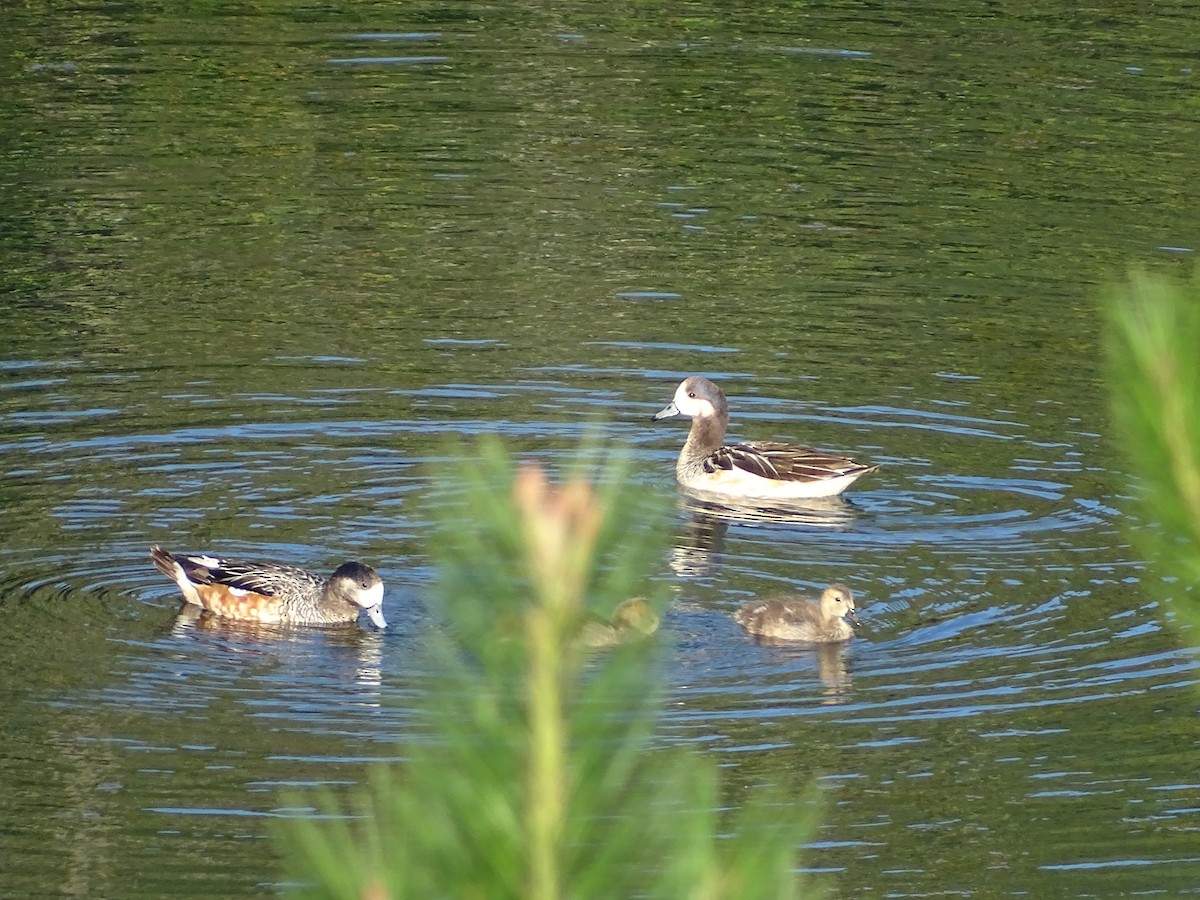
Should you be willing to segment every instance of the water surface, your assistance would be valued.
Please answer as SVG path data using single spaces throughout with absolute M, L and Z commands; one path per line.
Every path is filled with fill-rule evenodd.
M 1101 283 L 1130 264 L 1186 268 L 1199 233 L 1192 70 L 1197 25 L 1181 8 L 996 11 L 956 4 L 898 16 L 852 4 L 736 12 L 698 4 L 642 8 L 343 4 L 339 10 L 223 7 L 189 15 L 131 4 L 101 9 L 26 7 L 8 14 L 0 100 L 9 121 L 1 163 L 0 612 L 3 894 L 227 896 L 277 890 L 282 876 L 266 832 L 296 786 L 355 784 L 411 730 L 430 578 L 420 497 L 450 440 L 499 433 L 519 454 L 563 464 L 595 423 L 634 452 L 638 483 L 678 504 L 670 550 L 656 574 L 673 595 L 664 630 L 672 680 L 661 740 L 693 744 L 722 764 L 729 803 L 760 780 L 799 790 L 814 776 L 830 789 L 823 828 L 803 860 L 844 896 L 1176 896 L 1199 891 L 1196 660 L 1169 626 L 1158 588 L 1123 538 L 1128 479 L 1109 438 L 1096 298 Z M 388 584 L 388 632 L 251 632 L 178 623 L 176 596 L 145 556 L 154 542 L 331 568 L 350 556 L 375 561 Z M 700 371 L 730 394 L 737 439 L 801 439 L 881 464 L 844 503 L 774 515 L 676 500 L 671 470 L 685 426 L 647 421 L 683 377 Z M 852 586 L 867 624 L 846 653 L 755 644 L 731 620 L 747 597 L 820 587 L 836 579 Z

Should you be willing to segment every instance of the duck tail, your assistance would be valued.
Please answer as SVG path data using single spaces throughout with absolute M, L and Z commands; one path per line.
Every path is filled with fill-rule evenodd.
M 175 582 L 186 600 L 199 606 L 203 606 L 203 602 L 180 562 L 174 555 L 155 544 L 150 550 L 150 556 L 156 568 Z
M 157 545 L 150 547 L 150 556 L 156 568 L 165 575 L 173 580 L 177 580 L 177 564 L 172 554 Z
M 753 631 L 760 625 L 759 620 L 766 605 L 761 601 L 756 601 L 752 600 L 747 602 L 734 613 L 734 621 L 749 631 Z

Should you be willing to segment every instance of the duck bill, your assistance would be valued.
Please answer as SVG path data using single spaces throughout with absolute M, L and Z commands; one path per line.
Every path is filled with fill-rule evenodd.
M 846 616 L 854 626 L 861 626 L 861 621 L 854 610 L 849 610 Z
M 675 403 L 673 402 L 665 408 L 652 416 L 651 421 L 658 421 L 664 419 L 680 416 L 681 414 Z
M 368 617 L 373 624 L 381 630 L 386 629 L 387 624 L 382 612 L 382 605 L 377 605 L 366 609 Z

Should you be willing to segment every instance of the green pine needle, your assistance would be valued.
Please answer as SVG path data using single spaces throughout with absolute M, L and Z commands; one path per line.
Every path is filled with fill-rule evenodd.
M 1112 291 L 1108 300 L 1110 377 L 1116 421 L 1138 486 L 1137 515 L 1143 526 L 1132 529 L 1134 540 L 1172 582 L 1167 598 L 1182 621 L 1200 625 L 1200 614 L 1194 592 L 1200 584 L 1200 281 L 1194 276 L 1186 282 L 1138 272 Z

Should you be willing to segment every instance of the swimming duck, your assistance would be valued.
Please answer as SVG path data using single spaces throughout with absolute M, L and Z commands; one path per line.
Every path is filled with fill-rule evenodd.
M 752 634 L 776 639 L 817 643 L 830 643 L 848 640 L 854 635 L 852 623 L 859 624 L 852 593 L 845 584 L 835 583 L 828 586 L 818 600 L 800 597 L 786 597 L 749 601 L 734 616 L 735 620 Z
M 347 562 L 337 568 L 329 578 L 295 567 L 272 563 L 225 559 L 208 555 L 173 554 L 155 545 L 149 552 L 156 568 L 175 582 L 188 602 L 222 617 L 265 624 L 308 625 L 328 625 L 354 622 L 364 609 L 371 622 L 380 629 L 386 628 L 382 607 L 384 585 L 378 573 L 370 566 L 357 562 Z
M 728 445 L 724 443 L 729 417 L 726 399 L 720 387 L 704 376 L 691 376 L 678 386 L 671 404 L 652 417 L 652 422 L 681 415 L 693 419 L 689 434 L 676 463 L 677 480 L 685 488 L 737 498 L 754 499 L 796 499 L 830 497 L 841 493 L 862 475 L 877 470 L 877 466 L 864 465 L 845 457 L 803 446 L 769 442 L 760 442 Z
M 658 615 L 644 598 L 635 597 L 620 603 L 609 622 L 593 621 L 585 623 L 580 633 L 580 640 L 586 647 L 599 648 L 615 646 L 626 641 L 649 636 L 659 628 L 660 620 Z

